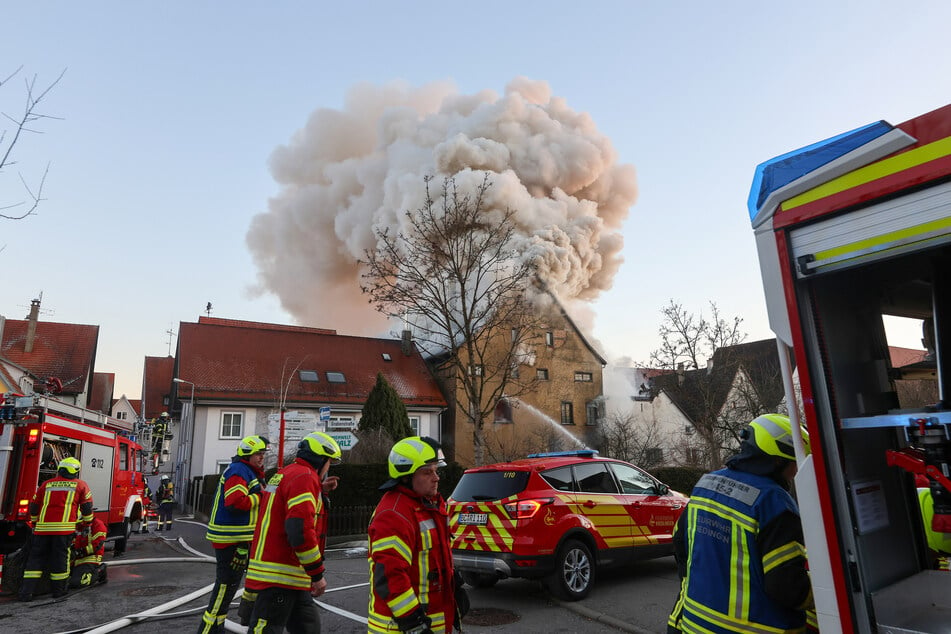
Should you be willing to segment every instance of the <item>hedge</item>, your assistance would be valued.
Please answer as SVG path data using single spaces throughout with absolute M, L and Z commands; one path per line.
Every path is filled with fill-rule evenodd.
M 659 467 L 651 470 L 651 474 L 657 479 L 666 484 L 672 489 L 689 496 L 696 483 L 706 472 L 705 470 L 693 467 Z

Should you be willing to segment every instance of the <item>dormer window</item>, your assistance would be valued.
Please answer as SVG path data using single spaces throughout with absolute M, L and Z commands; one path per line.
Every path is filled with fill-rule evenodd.
M 317 372 L 312 370 L 299 370 L 299 377 L 302 382 L 319 382 L 319 377 Z
M 326 374 L 327 381 L 330 383 L 340 383 L 338 384 L 346 383 L 345 375 L 341 372 L 335 372 L 327 371 Z

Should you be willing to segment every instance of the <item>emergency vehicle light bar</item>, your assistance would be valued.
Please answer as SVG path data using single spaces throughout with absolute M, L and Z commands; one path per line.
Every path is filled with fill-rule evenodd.
M 595 457 L 600 453 L 596 450 L 592 449 L 580 449 L 582 450 L 561 451 L 557 452 L 537 453 L 530 454 L 526 457 L 531 458 L 562 457 Z

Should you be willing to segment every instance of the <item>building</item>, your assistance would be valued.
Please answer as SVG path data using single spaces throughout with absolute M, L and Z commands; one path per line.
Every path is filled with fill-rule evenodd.
M 174 440 L 171 450 L 179 485 L 195 476 L 220 472 L 229 464 L 238 440 L 249 434 L 266 435 L 272 443 L 269 466 L 276 464 L 283 412 L 285 461 L 293 456 L 298 440 L 309 431 L 320 430 L 335 436 L 345 451 L 350 448 L 365 400 L 376 383 L 376 375 L 381 372 L 403 401 L 415 433 L 442 438 L 440 415 L 448 405 L 424 360 L 411 341 L 338 335 L 334 330 L 204 317 L 196 323 L 180 323 L 177 348 L 167 389 L 171 392 Z M 160 392 L 146 375 L 145 415 L 156 409 L 150 402 L 158 401 Z
M 523 457 L 531 452 L 574 449 L 593 445 L 597 437 L 598 426 L 603 418 L 602 374 L 606 361 L 588 341 L 562 307 L 554 302 L 552 313 L 533 324 L 534 331 L 516 351 L 511 373 L 499 373 L 478 365 L 449 363 L 444 359 L 433 359 L 434 366 L 450 402 L 447 418 L 444 448 L 449 457 L 465 466 L 476 465 L 475 425 L 466 414 L 467 400 L 463 383 L 458 375 L 461 367 L 484 378 L 484 394 L 501 393 L 491 418 L 483 422 L 484 442 L 483 464 Z M 486 358 L 512 358 L 505 354 L 512 345 L 507 333 L 502 333 L 494 342 L 499 349 L 498 355 L 487 354 Z M 505 378 L 513 385 L 510 391 L 496 389 Z M 465 354 L 462 347 L 455 354 Z

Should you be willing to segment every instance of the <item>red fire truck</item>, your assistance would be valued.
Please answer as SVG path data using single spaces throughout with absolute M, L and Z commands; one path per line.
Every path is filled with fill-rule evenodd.
M 771 327 L 777 336 L 788 404 L 801 395 L 800 407 L 789 407 L 792 419 L 804 417 L 813 453 L 805 457 L 801 438 L 796 438 L 799 467 L 796 483 L 821 632 L 944 632 L 951 621 L 951 573 L 934 569 L 935 552 L 928 545 L 928 532 L 951 530 L 951 411 L 951 104 L 898 125 L 876 122 L 765 162 L 757 168 L 749 202 Z M 923 352 L 914 363 L 894 363 L 888 335 L 897 321 L 921 328 Z M 934 518 L 923 519 L 918 492 L 932 495 Z M 927 488 L 916 489 L 915 474 L 928 478 Z M 799 390 L 795 389 L 793 366 L 798 374 Z
M 42 395 L 20 395 L 6 394 L 3 400 L 0 419 L 0 556 L 16 550 L 28 535 L 28 504 L 39 484 L 55 476 L 59 461 L 67 457 L 75 457 L 82 463 L 81 478 L 87 482 L 92 492 L 95 513 L 108 527 L 110 537 L 128 537 L 131 532 L 139 530 L 145 511 L 143 502 L 144 478 L 141 472 L 141 447 L 134 439 L 132 422 L 114 418 Z

